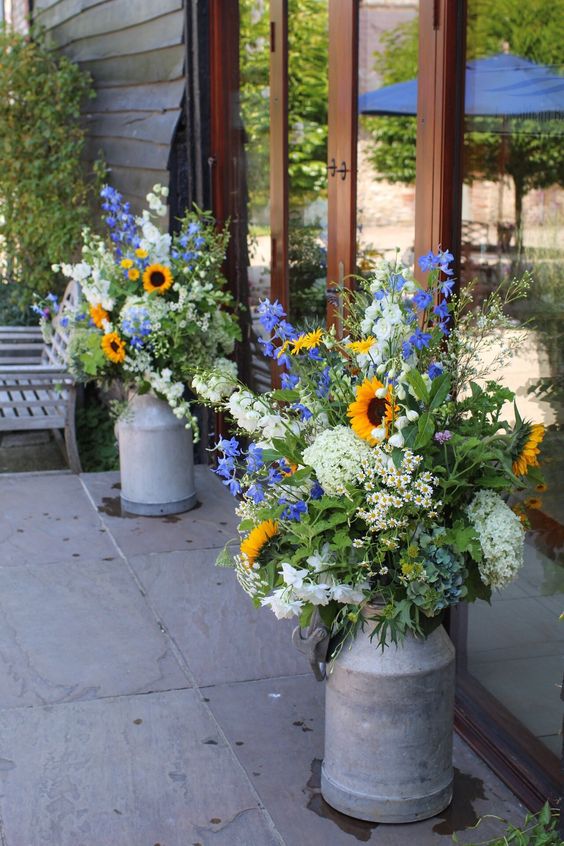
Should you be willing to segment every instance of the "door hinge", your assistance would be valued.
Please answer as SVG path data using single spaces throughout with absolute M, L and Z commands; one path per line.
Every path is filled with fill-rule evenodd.
M 341 175 L 341 179 L 345 180 L 348 173 L 350 173 L 350 170 L 347 166 L 345 161 L 341 161 L 341 165 L 338 169 L 335 158 L 331 158 L 331 163 L 327 167 L 327 171 L 329 172 L 330 176 L 334 177 L 337 173 Z

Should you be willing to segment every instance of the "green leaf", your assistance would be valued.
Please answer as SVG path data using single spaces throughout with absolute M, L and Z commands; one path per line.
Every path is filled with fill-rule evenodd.
M 290 389 L 276 389 L 271 392 L 272 398 L 279 401 L 283 401 L 294 402 L 300 400 L 300 394 L 298 391 Z
M 443 403 L 451 388 L 450 380 L 447 374 L 443 374 L 435 379 L 433 382 L 430 395 L 431 399 L 429 410 L 431 411 L 438 408 Z
M 234 567 L 234 560 L 232 551 L 226 546 L 219 554 L 216 560 L 216 566 L 221 567 Z
M 431 440 L 435 430 L 435 425 L 430 413 L 426 412 L 419 417 L 418 424 L 418 434 L 414 446 L 415 449 L 419 449 L 427 445 Z
M 407 374 L 407 381 L 413 389 L 417 398 L 426 404 L 429 402 L 429 393 L 426 385 L 420 373 L 416 369 L 412 369 Z

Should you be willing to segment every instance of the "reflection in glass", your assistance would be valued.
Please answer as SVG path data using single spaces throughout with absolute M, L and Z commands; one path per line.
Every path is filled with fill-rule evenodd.
M 249 265 L 248 269 L 249 299 L 253 330 L 259 338 L 263 330 L 256 318 L 256 311 L 259 301 L 270 294 L 270 209 L 269 186 L 270 102 L 269 76 L 270 66 L 270 6 L 268 0 L 240 0 L 240 46 L 239 50 L 240 78 L 240 104 L 245 150 Z M 261 354 L 255 338 L 252 343 L 252 368 L 255 387 L 265 389 L 270 388 L 270 374 L 268 362 Z
M 327 199 L 327 170 L 328 66 L 328 0 L 289 0 L 288 9 L 289 72 L 288 85 L 288 113 L 289 136 L 288 140 L 289 200 L 289 253 L 290 320 L 298 326 L 325 323 Z
M 527 4 L 504 0 L 504 15 L 495 14 L 494 2 L 470 0 L 468 7 L 468 58 L 465 132 L 461 283 L 477 279 L 477 297 L 483 297 L 501 281 L 529 269 L 533 279 L 527 300 L 513 305 L 514 331 L 524 336 L 518 353 L 500 375 L 518 397 L 521 410 L 530 419 L 547 427 L 543 453 L 547 489 L 525 491 L 522 496 L 532 528 L 524 567 L 515 583 L 492 601 L 492 608 L 479 602 L 469 608 L 468 641 L 468 670 L 554 752 L 560 754 L 562 658 L 563 636 L 558 617 L 563 609 L 564 571 L 564 504 L 557 493 L 564 470 L 564 440 L 562 435 L 564 315 L 564 252 L 561 233 L 564 220 L 564 100 L 563 51 L 557 5 L 549 0 Z M 500 346 L 509 339 L 500 336 Z
M 371 110 L 366 100 L 370 93 L 388 85 L 413 79 L 418 75 L 418 2 L 373 2 L 361 0 L 359 24 L 359 80 L 360 110 L 358 123 L 357 262 L 359 272 L 369 268 L 378 257 L 394 258 L 397 248 L 403 261 L 408 266 L 413 263 L 415 204 L 416 99 L 411 113 L 397 115 Z

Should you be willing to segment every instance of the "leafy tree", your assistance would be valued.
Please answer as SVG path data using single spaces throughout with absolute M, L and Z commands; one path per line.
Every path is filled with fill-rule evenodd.
M 562 132 L 562 122 L 548 121 L 540 133 L 538 121 L 508 118 L 498 132 L 491 132 L 491 122 L 475 117 L 472 122 L 472 131 L 465 133 L 465 179 L 470 182 L 477 178 L 495 180 L 500 179 L 500 170 L 511 176 L 515 185 L 515 219 L 519 244 L 522 230 L 522 205 L 524 195 L 532 189 L 564 184 L 564 153 L 557 134 Z M 557 66 L 562 63 L 560 23 L 564 17 L 564 0 L 497 0 L 493 10 L 491 0 L 470 0 L 468 11 L 468 37 L 467 54 L 469 58 L 478 58 L 498 53 L 508 45 L 512 53 L 538 63 Z M 412 183 L 415 179 L 415 117 L 382 117 L 367 118 L 367 125 L 375 142 L 371 158 L 378 178 L 396 182 Z M 400 25 L 383 36 L 383 49 L 375 58 L 375 67 L 381 75 L 384 85 L 411 79 L 417 74 L 418 38 L 418 18 Z
M 33 291 L 43 294 L 58 285 L 50 265 L 76 253 L 81 231 L 89 216 L 89 189 L 81 161 L 85 133 L 79 123 L 81 105 L 85 98 L 94 96 L 89 77 L 65 57 L 57 56 L 47 49 L 41 39 L 30 39 L 5 29 L 0 29 L 0 201 L 0 297 L 12 320 L 25 322 Z

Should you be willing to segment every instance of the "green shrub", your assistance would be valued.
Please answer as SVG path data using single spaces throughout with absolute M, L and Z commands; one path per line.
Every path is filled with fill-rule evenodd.
M 491 840 L 476 842 L 467 846 L 561 846 L 564 842 L 559 835 L 558 828 L 559 815 L 552 811 L 547 802 L 538 814 L 527 814 L 522 827 L 516 827 L 510 824 L 502 835 Z M 458 838 L 453 834 L 453 842 L 458 843 Z
M 64 281 L 55 279 L 50 264 L 60 261 L 62 256 L 76 256 L 82 227 L 89 219 L 90 188 L 81 159 L 85 137 L 80 121 L 80 109 L 84 99 L 94 96 L 90 77 L 68 59 L 48 49 L 41 38 L 28 38 L 1 27 L 0 32 L 0 217 L 0 284 L 0 322 L 29 322 L 29 309 L 34 291 L 40 294 L 64 288 Z
M 115 420 L 107 406 L 100 399 L 97 389 L 92 384 L 85 388 L 84 403 L 76 412 L 77 439 L 83 472 L 99 472 L 119 469 L 119 461 L 115 431 L 114 433 Z

